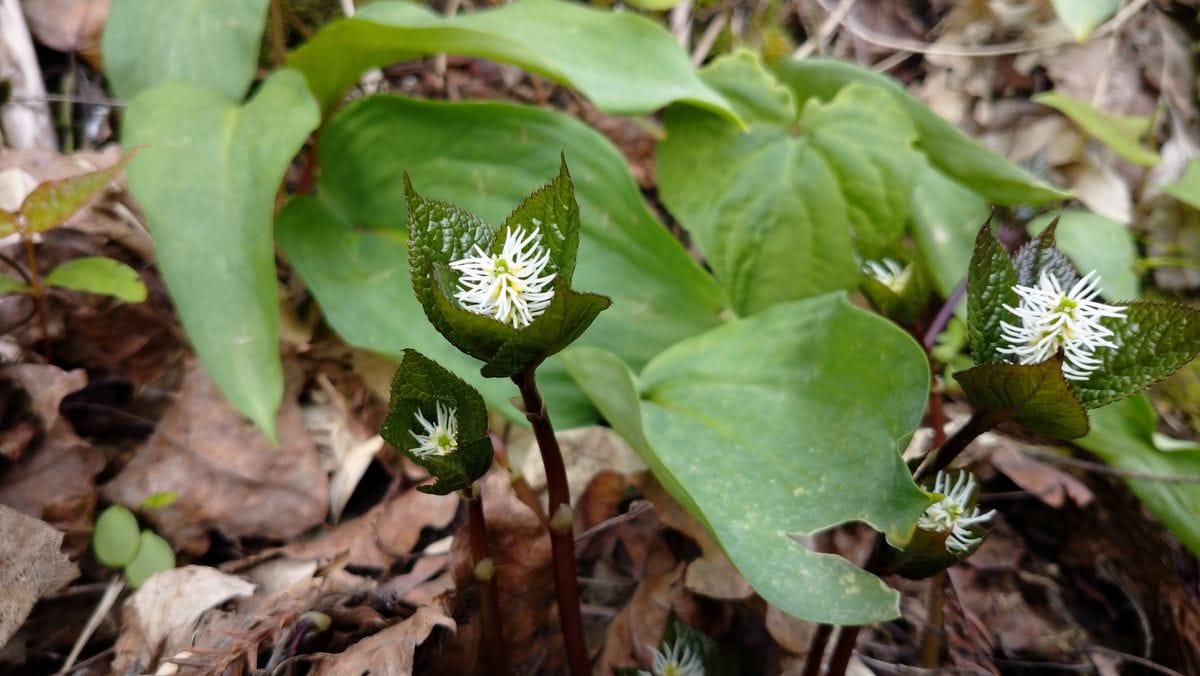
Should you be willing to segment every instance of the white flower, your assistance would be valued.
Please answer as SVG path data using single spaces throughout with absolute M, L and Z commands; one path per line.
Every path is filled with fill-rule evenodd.
M 896 260 L 885 258 L 880 261 L 867 261 L 862 271 L 871 276 L 894 292 L 900 294 L 908 283 L 912 270 L 912 266 L 901 266 Z
M 425 430 L 425 434 L 419 434 L 410 430 L 410 433 L 419 445 L 411 451 L 417 457 L 425 457 L 431 455 L 444 456 L 457 449 L 457 431 L 456 408 L 446 406 L 439 402 L 436 406 L 436 423 L 432 423 L 424 417 L 419 409 L 415 413 L 416 420 Z
M 476 244 L 471 255 L 450 263 L 451 268 L 461 273 L 455 297 L 464 309 L 474 313 L 491 317 L 514 328 L 523 328 L 543 313 L 550 304 L 554 294 L 552 283 L 557 273 L 543 274 L 550 260 L 550 253 L 541 243 L 541 235 L 536 229 L 528 232 L 519 227 L 506 230 L 504 245 L 499 255 L 489 254 Z
M 1002 353 L 1013 355 L 1020 364 L 1034 364 L 1043 362 L 1061 350 L 1064 354 L 1063 373 L 1066 378 L 1078 381 L 1086 380 L 1102 363 L 1092 355 L 1098 347 L 1116 348 L 1113 331 L 1100 322 L 1105 317 L 1125 319 L 1124 308 L 1108 305 L 1094 300 L 1100 292 L 1100 279 L 1095 270 L 1089 273 L 1064 292 L 1057 278 L 1043 269 L 1037 287 L 1017 285 L 1013 288 L 1021 299 L 1016 309 L 1005 304 L 1006 309 L 1020 320 L 1019 325 L 1001 321 L 1002 336 L 1009 344 L 998 351 Z
M 961 472 L 952 486 L 950 475 L 945 472 L 937 472 L 933 492 L 944 495 L 941 500 L 927 508 L 918 520 L 918 527 L 929 532 L 950 532 L 944 544 L 948 552 L 964 555 L 983 540 L 973 535 L 971 527 L 990 521 L 995 514 L 995 510 L 980 515 L 978 506 L 968 510 L 967 506 L 975 489 L 975 479 L 969 472 Z
M 639 676 L 704 676 L 705 672 L 704 666 L 699 656 L 694 653 L 679 640 L 672 646 L 664 646 L 662 653 L 657 649 L 653 649 L 652 672 L 639 671 Z

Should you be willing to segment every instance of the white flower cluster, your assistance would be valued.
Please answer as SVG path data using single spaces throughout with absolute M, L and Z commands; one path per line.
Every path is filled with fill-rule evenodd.
M 956 554 L 965 554 L 982 542 L 982 538 L 972 535 L 971 527 L 991 521 L 995 513 L 995 509 L 981 515 L 978 506 L 968 511 L 967 506 L 975 489 L 975 478 L 969 473 L 964 471 L 959 473 L 952 486 L 950 475 L 945 472 L 939 472 L 936 476 L 933 491 L 944 496 L 941 500 L 927 508 L 918 520 L 918 527 L 926 531 L 940 533 L 949 532 L 945 544 L 947 551 Z
M 1005 306 L 1020 322 L 1016 323 L 1001 322 L 1002 337 L 1009 344 L 998 351 L 1014 356 L 1020 364 L 1035 364 L 1043 362 L 1061 350 L 1064 356 L 1063 373 L 1068 380 L 1084 381 L 1101 365 L 1101 361 L 1093 356 L 1098 347 L 1116 348 L 1113 331 L 1101 323 L 1102 318 L 1124 319 L 1126 315 L 1122 307 L 1109 305 L 1093 300 L 1100 294 L 1100 277 L 1095 271 L 1090 272 L 1065 292 L 1055 276 L 1043 270 L 1036 287 L 1018 285 L 1013 288 L 1021 299 L 1017 307 Z
M 699 656 L 693 652 L 679 640 L 673 645 L 663 647 L 663 651 L 653 648 L 652 672 L 639 671 L 639 676 L 704 676 L 705 672 L 704 666 Z
M 457 430 L 456 409 L 437 402 L 436 407 L 436 423 L 431 423 L 418 409 L 415 414 L 416 421 L 424 428 L 425 434 L 420 434 L 410 430 L 410 433 L 419 445 L 411 451 L 417 457 L 425 457 L 431 455 L 444 456 L 457 449 Z
M 863 269 L 864 273 L 871 276 L 897 294 L 901 293 L 907 284 L 912 270 L 912 265 L 904 266 L 890 258 L 885 258 L 880 261 L 867 261 Z
M 536 229 L 528 232 L 519 227 L 507 230 L 500 255 L 489 254 L 476 244 L 471 255 L 449 263 L 451 268 L 461 273 L 455 297 L 463 308 L 473 313 L 490 317 L 515 328 L 524 328 L 548 308 L 554 295 L 553 282 L 557 273 L 543 274 L 550 260 L 550 253 L 541 243 L 541 235 Z

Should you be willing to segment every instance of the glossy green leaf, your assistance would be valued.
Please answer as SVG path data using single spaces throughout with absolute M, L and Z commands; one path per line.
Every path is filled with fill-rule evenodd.
M 923 351 L 905 333 L 884 319 L 851 306 L 843 295 L 831 295 L 790 303 L 782 303 L 673 346 L 650 362 L 636 381 L 617 359 L 587 350 L 568 350 L 562 358 L 614 427 L 641 453 L 665 487 L 710 529 L 746 580 L 771 604 L 800 618 L 841 624 L 877 622 L 897 615 L 897 594 L 876 578 L 838 556 L 814 553 L 794 538 L 848 521 L 863 521 L 883 531 L 892 543 L 904 545 L 928 500 L 899 458 L 899 451 L 923 415 L 929 374 Z
M 658 147 L 659 193 L 666 205 L 689 232 L 730 294 L 735 310 L 747 315 L 774 303 L 855 287 L 861 278 L 854 242 L 887 243 L 902 233 L 921 156 L 910 149 L 915 134 L 900 108 L 885 92 L 858 84 L 847 88 L 827 104 L 811 101 L 792 123 L 753 123 L 748 131 L 710 113 L 681 105 L 670 109 L 665 118 L 667 137 Z M 729 78 L 714 80 L 720 86 Z
M 147 290 L 136 270 L 121 262 L 110 258 L 97 256 L 80 258 L 67 261 L 50 272 L 44 279 L 45 286 L 116 297 L 126 302 L 135 303 L 145 301 L 147 294 Z
M 1163 191 L 1195 209 L 1200 210 L 1200 159 L 1192 159 L 1186 166 L 1183 174 L 1179 180 L 1164 187 Z
M 103 511 L 96 520 L 92 536 L 92 547 L 98 562 L 109 568 L 120 569 L 133 561 L 138 551 L 141 539 L 140 530 L 136 517 L 129 509 L 120 505 L 112 505 Z
M 1005 159 L 968 138 L 961 130 L 941 118 L 912 96 L 893 79 L 847 62 L 823 59 L 783 59 L 771 65 L 772 70 L 781 81 L 790 88 L 801 104 L 811 98 L 827 101 L 832 99 L 845 87 L 853 83 L 866 84 L 880 88 L 887 92 L 909 117 L 918 133 L 916 146 L 937 169 L 961 185 L 976 192 L 992 203 L 1008 206 L 1028 204 L 1045 204 L 1068 198 L 1069 194 L 1053 188 Z
M 158 85 L 171 81 L 189 82 L 214 89 L 231 101 L 241 101 L 254 77 L 269 0 L 114 0 L 108 15 L 102 40 L 105 73 L 118 98 L 128 100 Z
M 23 281 L 14 278 L 6 274 L 0 274 L 0 294 L 17 293 L 23 293 L 28 292 L 29 288 Z
M 951 179 L 927 162 L 920 174 L 913 192 L 910 209 L 914 235 L 928 265 L 936 287 L 943 298 L 948 298 L 960 282 L 966 277 L 975 239 L 981 225 L 987 221 L 992 208 L 983 197 Z
M 1138 396 L 1091 411 L 1093 426 L 1090 435 L 1075 442 L 1118 470 L 1139 474 L 1191 477 L 1200 476 L 1200 453 L 1193 451 L 1166 452 L 1155 446 L 1153 437 L 1158 417 L 1146 396 Z M 1123 480 L 1148 509 L 1195 555 L 1200 555 L 1200 485 L 1193 481 L 1174 482 L 1156 478 L 1137 478 L 1126 475 Z
M 278 348 L 278 315 L 272 222 L 275 197 L 288 164 L 318 122 L 318 111 L 299 74 L 285 70 L 272 75 L 244 107 L 231 103 L 216 91 L 182 83 L 165 84 L 132 100 L 125 117 L 126 144 L 148 146 L 129 167 L 129 186 L 147 216 L 155 240 L 158 263 L 190 339 L 207 370 L 230 402 L 274 438 L 275 412 L 283 392 Z
M 380 429 L 380 435 L 395 448 L 403 452 L 414 462 L 426 468 L 436 480 L 436 484 L 419 487 L 421 491 L 441 495 L 468 489 L 491 468 L 493 451 L 488 435 L 488 413 L 484 400 L 475 389 L 443 367 L 416 351 L 410 349 L 404 351 L 392 381 L 388 413 Z M 412 451 L 420 445 L 412 433 L 427 434 L 416 417 L 419 412 L 427 421 L 436 424 L 438 405 L 451 409 L 457 427 L 456 450 L 446 455 L 417 455 Z
M 998 350 L 1006 345 L 1001 334 L 1001 322 L 1008 320 L 1011 316 L 1005 305 L 1017 307 L 1018 297 L 1013 287 L 1017 282 L 1016 272 L 1007 252 L 992 234 L 989 223 L 979 230 L 970 266 L 967 289 L 968 311 L 968 332 L 970 343 L 976 362 L 982 364 L 1003 361 L 1005 357 Z
M 492 103 L 436 103 L 393 97 L 374 97 L 350 105 L 327 123 L 320 148 L 319 198 L 294 199 L 280 215 L 276 235 L 289 260 L 319 300 L 328 321 L 348 343 L 391 356 L 408 346 L 419 350 L 473 384 L 496 410 L 516 416 L 507 400 L 517 392 L 510 383 L 479 377 L 479 364 L 450 347 L 425 318 L 408 281 L 403 172 L 406 167 L 426 196 L 447 199 L 492 223 L 500 223 L 531 189 L 559 171 L 562 150 L 567 157 L 580 210 L 582 236 L 573 285 L 611 297 L 614 305 L 600 316 L 578 343 L 609 349 L 639 368 L 668 345 L 717 325 L 725 303 L 720 289 L 648 210 L 622 156 L 604 137 L 570 117 L 546 110 Z M 553 359 L 539 369 L 538 380 L 558 425 L 566 427 L 595 422 L 595 411 Z
M 1128 162 L 1141 166 L 1155 166 L 1162 160 L 1157 153 L 1143 145 L 1141 140 L 1149 130 L 1151 121 L 1148 117 L 1116 115 L 1098 110 L 1087 103 L 1050 90 L 1032 97 L 1034 101 L 1053 108 L 1064 114 L 1088 134 L 1102 142 Z
M 1071 386 L 1062 374 L 1062 362 L 1057 356 L 1041 363 L 1032 365 L 1019 365 L 1003 363 L 987 363 L 955 374 L 955 378 L 976 407 L 994 413 L 1001 419 L 1009 417 L 1033 431 L 1053 438 L 1070 439 L 1081 437 L 1088 433 L 1089 425 L 1086 411 L 1073 394 Z
M 1117 348 L 1099 347 L 1092 355 L 1102 363 L 1087 381 L 1073 383 L 1075 392 L 1086 407 L 1097 408 L 1139 393 L 1154 383 L 1170 375 L 1200 354 L 1200 310 L 1180 304 L 1145 301 L 1125 305 L 1126 316 L 1125 320 L 1106 318 L 1102 322 L 1114 331 Z
M 1095 29 L 1105 21 L 1115 14 L 1120 4 L 1120 0 L 1052 0 L 1052 4 L 1057 15 L 1070 32 L 1077 42 L 1084 43 Z
M 654 22 L 629 13 L 616 13 L 558 0 L 522 0 L 503 7 L 448 18 L 432 13 L 423 6 L 392 0 L 367 5 L 353 18 L 333 22 L 292 54 L 288 64 L 304 72 L 323 109 L 333 108 L 345 90 L 369 69 L 437 53 L 482 57 L 511 64 L 579 90 L 605 112 L 625 114 L 652 112 L 674 101 L 684 101 L 732 116 L 727 104 L 697 77 L 684 51 L 670 33 Z
M 160 536 L 149 530 L 143 530 L 140 535 L 136 556 L 126 565 L 124 570 L 126 579 L 130 586 L 136 589 L 152 576 L 158 573 L 175 568 L 175 556 L 170 544 Z
M 1140 296 L 1140 280 L 1137 271 L 1137 250 L 1129 229 L 1119 222 L 1082 210 L 1064 210 L 1055 214 L 1048 214 L 1030 223 L 1030 231 L 1035 234 L 1041 232 L 1053 217 L 1059 219 L 1055 234 L 1056 247 L 1073 261 L 1080 272 L 1097 271 L 1103 282 L 1103 297 L 1110 300 L 1132 300 Z
M 43 232 L 58 226 L 84 207 L 119 174 L 137 151 L 128 153 L 110 167 L 60 180 L 40 183 L 24 200 L 21 207 L 25 230 L 31 233 Z

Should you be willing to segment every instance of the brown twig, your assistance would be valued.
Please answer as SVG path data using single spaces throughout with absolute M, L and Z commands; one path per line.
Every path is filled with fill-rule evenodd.
M 525 414 L 533 428 L 545 469 L 548 490 L 550 521 L 548 531 L 551 539 L 556 595 L 570 672 L 574 676 L 585 676 L 591 673 L 584 632 L 580 605 L 573 531 L 573 515 L 565 466 L 555 433 L 535 380 L 535 365 L 512 378 L 521 392 Z
M 502 631 L 498 589 L 495 577 L 495 564 L 491 554 L 482 500 L 478 494 L 477 484 L 474 495 L 464 495 L 468 510 L 468 526 L 469 544 L 474 568 L 473 572 L 480 600 L 481 616 L 481 640 L 478 666 L 488 674 L 505 675 L 509 674 L 507 653 Z

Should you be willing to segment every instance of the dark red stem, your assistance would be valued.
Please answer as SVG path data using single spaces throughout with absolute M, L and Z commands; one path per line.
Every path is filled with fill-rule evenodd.
M 502 631 L 498 587 L 495 577 L 495 565 L 491 555 L 482 499 L 477 495 L 472 497 L 465 497 L 468 509 L 468 524 L 469 544 L 472 557 L 473 571 L 480 601 L 481 617 L 481 639 L 478 662 L 481 671 L 499 676 L 509 675 L 507 650 Z

